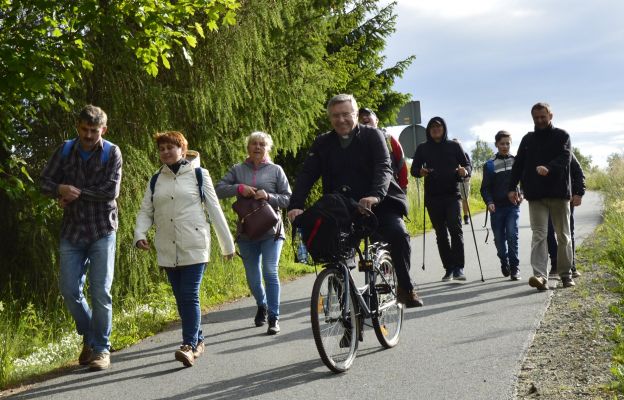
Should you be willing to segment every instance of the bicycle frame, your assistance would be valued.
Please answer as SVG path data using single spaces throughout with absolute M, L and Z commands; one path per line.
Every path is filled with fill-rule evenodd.
M 379 312 L 394 305 L 394 303 L 386 304 L 381 310 L 377 304 L 371 304 L 371 300 L 377 300 L 377 289 L 375 285 L 370 284 L 375 281 L 375 274 L 378 274 L 387 285 L 390 286 L 371 256 L 382 246 L 379 242 L 371 244 L 368 236 L 364 238 L 364 253 L 357 249 L 358 259 L 358 270 L 364 272 L 365 284 L 362 288 L 358 288 L 355 283 L 353 277 L 349 268 L 345 262 L 340 262 L 336 266 L 342 273 L 344 277 L 345 287 L 345 293 L 353 293 L 358 303 L 358 309 L 364 318 L 369 318 L 379 314 Z M 343 305 L 342 310 L 344 321 L 352 322 L 348 315 L 350 296 L 347 295 L 342 298 Z

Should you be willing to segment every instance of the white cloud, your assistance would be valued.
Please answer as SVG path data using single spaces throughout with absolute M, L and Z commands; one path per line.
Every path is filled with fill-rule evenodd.
M 606 133 L 619 132 L 624 133 L 624 110 L 616 110 L 574 119 L 564 120 L 558 125 L 564 126 L 568 129 L 577 133 Z
M 413 11 L 420 12 L 429 16 L 452 19 L 458 19 L 467 18 L 492 12 L 497 6 L 500 1 L 496 0 L 482 0 L 476 1 L 454 0 L 438 0 L 434 1 L 426 0 L 401 0 L 399 5 Z

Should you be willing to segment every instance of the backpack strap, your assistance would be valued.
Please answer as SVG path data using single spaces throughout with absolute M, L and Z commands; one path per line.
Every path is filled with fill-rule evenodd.
M 62 150 L 61 157 L 63 159 L 67 158 L 71 151 L 71 150 L 73 147 L 76 140 L 76 138 L 72 138 L 74 139 L 67 140 L 64 142 Z
M 157 180 L 161 172 L 162 168 L 162 167 L 151 177 L 150 181 L 151 199 L 151 200 L 153 204 L 153 199 L 156 183 Z
M 203 175 L 201 166 L 200 167 L 195 168 L 195 174 L 199 191 L 200 199 L 202 203 L 205 201 L 205 197 L 203 189 Z M 150 180 L 151 199 L 153 203 L 153 197 L 155 189 L 157 179 L 161 172 L 162 166 L 155 175 L 153 175 Z
M 200 167 L 196 167 L 195 169 L 195 173 L 198 186 L 200 199 L 203 204 L 205 201 L 205 197 L 203 189 L 203 175 L 202 168 Z
M 108 141 L 103 139 L 103 148 L 101 156 L 101 161 L 102 165 L 104 165 L 108 162 L 110 154 L 112 147 L 112 143 Z
M 101 155 L 101 162 L 103 166 L 108 162 L 113 145 L 112 143 L 106 140 L 102 139 L 103 143 L 103 147 Z M 64 159 L 68 157 L 77 139 L 78 138 L 73 138 L 64 142 L 61 155 L 61 158 Z

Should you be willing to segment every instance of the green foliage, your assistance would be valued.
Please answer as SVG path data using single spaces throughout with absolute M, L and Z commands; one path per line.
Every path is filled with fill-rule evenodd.
M 477 138 L 474 149 L 471 152 L 471 157 L 472 165 L 475 170 L 481 170 L 486 161 L 494 156 L 495 153 L 488 143 Z
M 329 97 L 341 92 L 353 92 L 361 104 L 375 108 L 382 120 L 389 121 L 409 97 L 390 88 L 412 62 L 412 56 L 385 69 L 381 51 L 395 24 L 394 2 L 381 9 L 371 0 L 340 1 L 266 0 L 240 3 L 232 0 L 159 2 L 140 0 L 65 2 L 54 0 L 25 0 L 20 2 L 0 1 L 0 192 L 0 218 L 4 225 L 0 235 L 0 297 L 12 317 L 0 320 L 0 339 L 9 345 L 0 351 L 0 385 L 35 371 L 25 367 L 17 370 L 12 360 L 24 358 L 33 351 L 32 338 L 18 334 L 22 305 L 31 302 L 34 313 L 46 328 L 34 340 L 37 346 L 71 339 L 72 325 L 57 289 L 58 244 L 62 212 L 53 201 L 38 194 L 37 176 L 59 143 L 73 136 L 74 115 L 86 102 L 101 106 L 109 115 L 107 138 L 120 146 L 124 159 L 121 195 L 118 200 L 120 225 L 117 237 L 113 346 L 120 348 L 158 330 L 176 317 L 166 277 L 156 265 L 155 253 L 138 251 L 132 244 L 134 221 L 149 178 L 159 165 L 152 137 L 154 132 L 173 129 L 183 131 L 193 149 L 198 150 L 214 181 L 219 180 L 229 166 L 245 157 L 244 139 L 251 131 L 263 130 L 271 134 L 275 143 L 274 159 L 285 167 L 290 180 L 315 135 L 329 128 L 324 106 Z M 240 260 L 221 262 L 216 240 L 202 286 L 202 305 L 208 306 L 249 294 Z M 288 240 L 284 247 L 280 273 L 283 278 L 309 272 L 311 268 L 294 264 Z M 80 343 L 68 346 L 53 366 L 72 361 Z M 235 221 L 227 200 L 222 205 L 233 229 Z
M 229 26 L 235 24 L 235 12 L 240 6 L 236 0 L 188 0 L 172 2 L 155 2 L 150 0 L 69 2 L 56 0 L 30 0 L 12 1 L 8 0 L 0 3 L 0 97 L 2 101 L 0 105 L 0 174 L 3 178 L 0 188 L 8 197 L 20 197 L 24 189 L 24 181 L 31 181 L 29 174 L 23 167 L 29 132 L 33 123 L 42 117 L 40 112 L 56 106 L 68 113 L 75 108 L 76 90 L 82 86 L 85 77 L 110 55 L 102 51 L 101 43 L 108 41 L 118 42 L 126 52 L 133 54 L 143 70 L 152 76 L 156 76 L 161 65 L 170 69 L 169 60 L 178 49 L 183 53 L 187 62 L 192 64 L 191 50 L 186 47 L 197 47 L 197 37 L 205 37 L 203 26 L 214 32 L 219 24 Z

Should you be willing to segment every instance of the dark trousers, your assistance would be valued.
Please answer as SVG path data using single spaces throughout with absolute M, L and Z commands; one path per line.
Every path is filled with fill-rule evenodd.
M 426 205 L 428 213 L 436 234 L 436 239 L 439 252 L 444 268 L 451 271 L 457 267 L 464 268 L 464 250 L 463 233 L 461 221 L 461 212 L 459 203 L 457 198 L 453 197 L 437 197 L 426 199 Z
M 551 263 L 551 271 L 557 271 L 557 252 L 558 246 L 554 230 L 554 226 L 550 217 L 549 216 L 548 225 L 547 242 L 548 248 L 548 252 L 550 257 Z M 570 208 L 570 230 L 572 245 L 572 252 L 573 256 L 572 263 L 572 269 L 575 269 L 575 250 L 574 227 L 574 207 L 571 203 Z
M 411 250 L 410 245 L 410 237 L 400 213 L 393 210 L 374 210 L 378 220 L 377 236 L 390 245 L 390 253 L 397 276 L 399 286 L 408 291 L 413 290 L 413 285 L 409 275 Z

